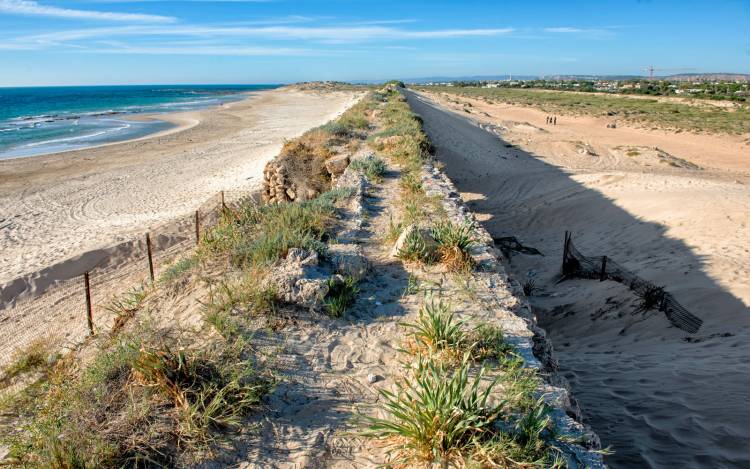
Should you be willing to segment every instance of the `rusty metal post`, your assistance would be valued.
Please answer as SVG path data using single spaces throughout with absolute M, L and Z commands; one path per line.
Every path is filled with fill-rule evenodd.
M 91 297 L 89 272 L 84 272 L 84 280 L 85 294 L 87 314 L 87 321 L 90 335 L 94 335 L 93 315 Z
M 602 262 L 600 274 L 600 281 L 605 281 L 606 279 L 606 271 L 607 257 L 606 255 L 602 257 Z
M 196 210 L 195 215 L 195 233 L 196 243 L 197 245 L 200 241 L 200 217 L 199 210 Z
M 154 269 L 152 255 L 152 246 L 149 233 L 146 233 L 146 243 L 148 259 L 150 277 L 152 282 L 155 280 Z
M 227 208 L 225 201 L 225 195 L 224 191 L 221 191 L 221 201 L 222 211 L 225 212 L 226 212 Z

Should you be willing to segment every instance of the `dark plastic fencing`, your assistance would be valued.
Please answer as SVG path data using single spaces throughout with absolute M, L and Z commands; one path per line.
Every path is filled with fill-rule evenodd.
M 583 278 L 601 280 L 612 280 L 626 285 L 642 299 L 642 308 L 647 309 L 656 309 L 664 313 L 670 322 L 675 326 L 689 333 L 696 333 L 702 325 L 703 321 L 689 312 L 675 300 L 673 296 L 661 287 L 639 277 L 607 256 L 585 256 L 573 245 L 570 233 L 566 231 L 562 267 L 562 280 L 569 278 Z

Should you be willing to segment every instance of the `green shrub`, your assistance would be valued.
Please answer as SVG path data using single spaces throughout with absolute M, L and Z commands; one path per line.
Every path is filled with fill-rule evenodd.
M 335 278 L 329 279 L 328 285 L 329 290 L 324 300 L 324 304 L 329 314 L 333 317 L 341 317 L 349 307 L 351 307 L 356 302 L 356 298 L 359 292 L 356 281 L 352 277 L 348 276 L 342 280 Z
M 247 268 L 269 266 L 286 255 L 289 249 L 297 247 L 316 251 L 322 254 L 325 250 L 324 241 L 328 238 L 335 211 L 335 202 L 351 195 L 350 189 L 338 189 L 323 194 L 315 199 L 303 202 L 257 206 L 250 201 L 238 208 L 236 219 L 223 221 L 215 228 L 208 232 L 202 241 L 202 248 L 213 254 L 226 254 L 234 266 Z
M 473 379 L 469 377 L 470 365 L 467 357 L 454 371 L 450 372 L 442 364 L 428 358 L 420 358 L 412 376 L 396 384 L 396 391 L 380 390 L 385 409 L 389 414 L 387 418 L 366 417 L 369 425 L 364 435 L 377 439 L 387 446 L 390 462 L 407 466 L 425 462 L 439 464 L 446 467 L 461 460 L 463 450 L 469 447 L 476 438 L 482 438 L 493 431 L 493 427 L 502 409 L 502 405 L 491 407 L 487 405 L 488 396 L 494 391 L 497 380 L 493 380 L 484 386 L 480 386 L 487 371 L 483 368 Z
M 384 161 L 374 156 L 371 156 L 363 159 L 354 161 L 350 166 L 356 170 L 362 171 L 369 179 L 377 182 L 381 180 L 387 169 L 387 167 Z
M 415 343 L 413 352 L 420 353 L 426 352 L 431 355 L 438 355 L 448 360 L 460 358 L 468 347 L 467 339 L 464 329 L 464 321 L 457 320 L 454 314 L 447 305 L 440 300 L 436 301 L 434 299 L 420 307 L 418 319 L 414 322 L 407 322 L 401 324 L 411 331 L 410 335 Z
M 418 228 L 412 228 L 406 236 L 403 244 L 399 249 L 396 255 L 398 258 L 408 262 L 416 262 L 427 263 L 431 262 L 434 253 L 431 251 Z
M 473 227 L 469 223 L 459 224 L 455 224 L 449 221 L 442 221 L 437 223 L 432 227 L 431 232 L 432 236 L 437 244 L 437 251 L 441 261 L 447 266 L 449 270 L 456 271 L 469 268 L 473 265 L 473 261 L 469 253 L 469 249 L 476 244 L 475 232 Z
M 12 456 L 25 466 L 61 468 L 106 467 L 174 466 L 177 454 L 205 449 L 213 443 L 215 432 L 239 426 L 240 418 L 257 406 L 262 396 L 270 389 L 271 381 L 254 368 L 248 358 L 250 349 L 230 343 L 219 343 L 200 349 L 183 348 L 174 343 L 166 331 L 140 329 L 138 333 L 104 345 L 78 375 L 74 369 L 57 367 L 43 386 L 37 401 L 1 410 L 22 416 L 23 426 L 13 434 L 0 436 L 0 441 L 9 446 Z
M 330 121 L 319 128 L 329 134 L 336 137 L 343 138 L 347 138 L 351 136 L 351 128 L 347 125 L 341 122 L 337 121 Z

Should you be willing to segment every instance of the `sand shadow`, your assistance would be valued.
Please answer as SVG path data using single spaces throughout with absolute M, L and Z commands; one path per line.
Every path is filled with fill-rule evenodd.
M 530 299 L 540 323 L 550 333 L 562 371 L 567 377 L 588 421 L 604 442 L 616 452 L 606 460 L 613 467 L 663 467 L 748 466 L 750 457 L 743 448 L 750 435 L 749 411 L 743 406 L 743 390 L 750 387 L 750 367 L 743 358 L 750 352 L 748 307 L 708 275 L 706 261 L 681 240 L 669 236 L 664 226 L 637 218 L 600 193 L 576 181 L 570 173 L 499 138 L 465 116 L 442 109 L 412 91 L 405 92 L 409 103 L 424 120 L 424 128 L 434 144 L 437 159 L 445 164 L 445 171 L 460 191 L 479 195 L 466 202 L 493 237 L 516 236 L 526 245 L 541 249 L 546 256 L 514 255 L 508 266 L 520 283 L 533 278 L 540 292 Z M 623 286 L 611 281 L 573 280 L 554 285 L 561 266 L 564 230 L 572 231 L 576 246 L 587 255 L 607 255 L 645 279 L 666 287 L 689 311 L 706 321 L 694 337 L 672 326 L 662 313 L 635 314 L 634 296 Z

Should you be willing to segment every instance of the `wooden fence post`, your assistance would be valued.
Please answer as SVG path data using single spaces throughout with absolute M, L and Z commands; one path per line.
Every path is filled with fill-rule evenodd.
M 196 244 L 198 244 L 200 240 L 200 219 L 199 210 L 196 210 L 195 215 L 195 232 Z
M 225 201 L 225 195 L 224 191 L 221 191 L 221 201 L 222 211 L 225 212 L 226 212 L 227 208 Z
M 606 255 L 602 257 L 602 262 L 600 274 L 600 281 L 605 281 L 606 279 L 606 271 L 607 257 Z
M 152 247 L 149 233 L 146 233 L 146 241 L 148 260 L 150 277 L 152 282 L 155 280 L 154 269 L 152 255 Z
M 84 282 L 86 303 L 87 315 L 87 321 L 90 335 L 94 335 L 93 315 L 91 298 L 90 285 L 89 272 L 84 272 Z

